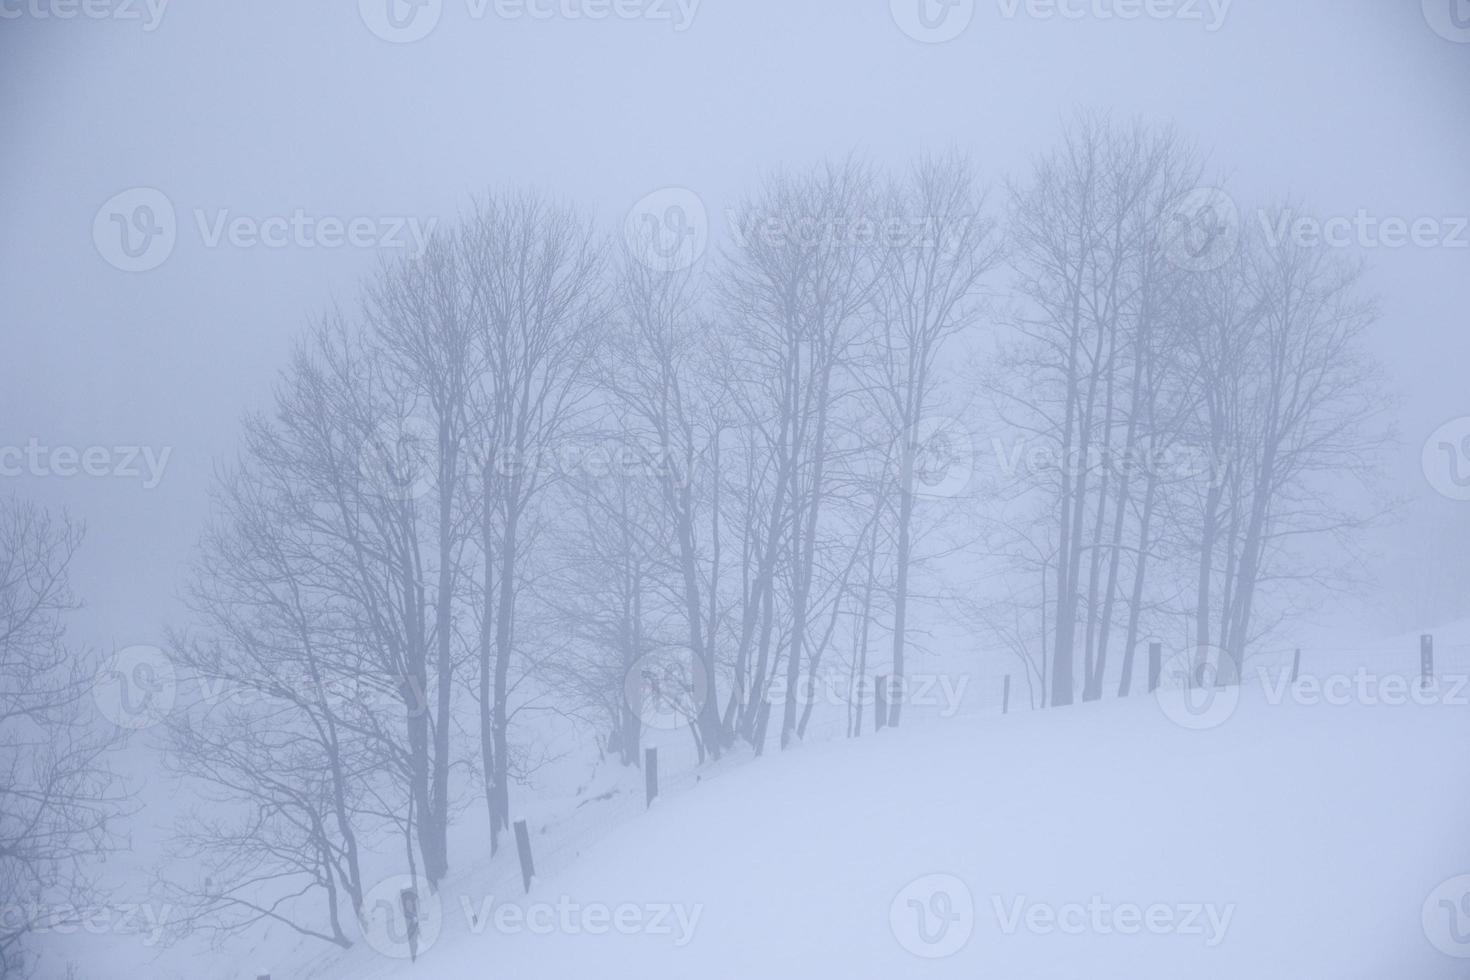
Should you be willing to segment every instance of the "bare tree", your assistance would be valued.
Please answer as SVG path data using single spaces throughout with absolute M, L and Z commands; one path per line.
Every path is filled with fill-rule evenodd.
M 576 640 L 568 654 L 552 662 L 549 668 L 559 689 L 596 712 L 601 730 L 611 732 L 606 743 L 625 766 L 640 765 L 643 717 L 661 706 L 643 703 L 641 698 L 664 693 L 643 682 L 641 672 L 658 664 L 660 654 L 679 649 L 677 622 L 680 615 L 669 557 L 676 553 L 674 534 L 655 478 L 644 470 L 646 456 L 640 449 L 627 444 L 627 457 L 616 459 L 608 470 L 580 472 L 567 482 L 563 496 L 567 514 L 576 514 L 576 520 L 564 522 L 551 602 L 562 615 L 560 623 Z M 619 433 L 612 446 L 623 446 L 625 436 Z
M 994 223 L 985 214 L 985 195 L 977 188 L 970 163 L 959 156 L 921 159 L 906 182 L 890 190 L 885 215 L 888 229 L 897 232 L 881 242 L 881 273 L 873 304 L 878 329 L 873 351 L 876 403 L 888 427 L 897 474 L 895 491 L 892 680 L 896 694 L 890 718 L 892 726 L 900 724 L 908 629 L 910 578 L 914 563 L 915 500 L 921 489 L 918 469 L 931 433 L 922 432 L 936 408 L 942 383 L 938 362 L 949 341 L 979 322 L 978 291 L 981 279 L 997 262 L 999 255 Z
M 388 385 L 403 392 L 408 421 L 420 427 L 427 454 L 412 476 L 428 484 L 417 489 L 429 500 L 420 517 L 427 527 L 429 561 L 422 566 L 423 584 L 431 599 L 432 631 L 423 644 L 410 644 L 415 682 L 428 685 L 427 645 L 432 645 L 435 713 L 419 712 L 411 718 L 410 737 L 414 760 L 426 878 L 436 884 L 448 870 L 450 731 L 456 662 L 464 658 L 456 632 L 455 607 L 467 587 L 466 551 L 475 525 L 469 506 L 472 418 L 471 394 L 480 366 L 469 290 L 462 272 L 462 257 L 449 235 L 432 238 L 423 255 L 385 269 L 369 289 L 364 314 Z
M 1161 379 L 1148 357 L 1155 347 L 1171 278 L 1182 271 L 1166 264 L 1162 217 L 1184 192 L 1199 184 L 1199 164 L 1171 132 L 1152 132 L 1142 126 L 1116 127 L 1102 119 L 1083 118 L 1067 133 L 1060 148 L 1040 161 L 1031 184 L 1014 192 L 1011 225 L 1022 306 L 1014 326 L 1018 337 L 999 366 L 1002 417 L 1038 440 L 1056 463 L 1053 473 L 1023 473 L 1023 481 L 1039 480 L 1049 497 L 1048 514 L 1058 547 L 1050 572 L 1055 578 L 1049 701 L 1063 706 L 1074 701 L 1078 651 L 1083 654 L 1084 698 L 1100 697 L 1125 543 L 1125 526 L 1135 512 L 1134 460 L 1148 437 L 1140 422 Z M 1148 523 L 1137 522 L 1138 559 L 1147 554 Z M 1136 590 L 1144 562 L 1134 561 Z
M 1380 376 L 1361 346 L 1364 332 L 1377 318 L 1376 305 L 1359 293 L 1360 267 L 1321 247 L 1311 247 L 1288 237 L 1268 242 L 1259 234 L 1246 240 L 1242 305 L 1256 312 L 1239 358 L 1240 369 L 1231 415 L 1237 497 L 1225 546 L 1224 590 L 1218 614 L 1218 644 L 1229 656 L 1235 679 L 1240 677 L 1256 614 L 1259 584 L 1272 570 L 1274 561 L 1291 560 L 1287 545 L 1308 535 L 1341 534 L 1361 527 L 1369 515 L 1343 498 L 1346 477 L 1366 478 L 1373 470 L 1385 438 L 1373 426 L 1382 409 Z
M 586 392 L 585 377 L 595 347 L 596 331 L 604 322 L 602 274 L 605 248 L 584 219 L 573 211 L 529 194 L 508 194 L 481 201 L 461 231 L 459 264 L 467 279 L 475 340 L 483 370 L 476 380 L 478 416 L 483 422 L 476 440 L 483 464 L 480 476 L 483 603 L 480 650 L 482 747 L 493 850 L 509 823 L 509 699 L 512 661 L 516 650 L 516 599 L 523 573 L 526 524 L 541 493 L 556 474 L 556 455 L 574 422 Z
M 302 536 L 301 557 L 310 567 L 319 598 L 342 616 L 355 659 L 342 667 L 349 676 L 368 679 L 391 698 L 370 716 L 379 772 L 393 776 L 395 789 L 377 805 L 418 846 L 427 874 L 442 871 L 444 856 L 431 806 L 433 764 L 428 733 L 436 730 L 432 650 L 436 617 L 432 570 L 437 538 L 426 501 L 438 475 L 436 438 L 416 415 L 419 392 L 390 373 L 384 357 L 371 339 L 333 316 L 300 349 L 278 387 L 274 417 L 247 421 L 247 462 L 271 487 L 295 534 Z
M 394 785 L 406 781 L 411 761 L 385 729 L 383 716 L 396 700 L 393 684 L 369 669 L 351 609 L 334 592 L 335 580 L 320 575 L 321 542 L 296 520 L 295 473 L 261 466 L 258 455 L 222 477 L 216 490 L 216 521 L 203 538 L 188 596 L 193 629 L 174 635 L 173 660 L 196 681 L 203 695 L 169 717 L 170 767 L 200 786 L 213 811 L 188 821 L 178 837 L 182 852 L 201 863 L 197 881 L 167 883 L 189 911 L 181 926 L 204 928 L 220 936 L 262 921 L 278 921 L 301 933 L 348 946 L 344 917 L 361 914 L 365 887 L 360 864 L 360 834 L 379 832 L 390 822 Z M 302 901 L 315 891 L 320 905 Z
M 762 538 L 755 551 L 755 590 L 743 616 L 740 646 L 743 652 L 756 640 L 760 647 L 754 689 L 765 687 L 778 561 L 785 559 L 789 581 L 790 624 L 785 659 L 786 690 L 781 739 L 783 749 L 795 738 L 798 722 L 798 691 L 805 662 L 817 566 L 818 533 L 827 496 L 834 407 L 857 386 L 851 371 L 851 348 L 862 332 L 861 312 L 869 305 L 878 279 L 872 225 L 878 213 L 869 172 L 852 162 L 825 166 L 803 176 L 773 176 L 757 197 L 742 207 L 740 240 L 726 257 L 722 283 L 725 316 L 741 339 L 742 372 L 739 389 L 746 423 L 756 428 L 771 463 Z
M 608 348 L 610 368 L 599 379 L 625 413 L 631 446 L 654 480 L 673 528 L 672 564 L 677 568 L 691 664 L 690 681 L 700 687 L 695 698 L 701 746 L 718 758 L 726 740 L 719 703 L 717 648 L 719 561 L 718 473 L 713 472 L 726 415 L 704 337 L 716 327 L 696 313 L 697 285 L 689 273 L 656 271 L 630 254 L 624 263 L 618 290 L 619 331 Z
M 76 916 L 94 899 L 96 884 L 90 862 L 112 848 L 111 821 L 123 812 L 127 796 L 107 765 L 107 753 L 116 743 L 115 733 L 97 728 L 89 710 L 93 679 L 81 654 L 66 644 L 66 619 L 78 605 L 70 587 L 69 570 L 84 533 L 78 524 L 15 498 L 0 499 L 0 906 L 8 911 L 0 923 L 0 977 L 26 973 L 26 940 L 36 929 L 60 924 L 65 914 L 48 911 L 69 907 Z

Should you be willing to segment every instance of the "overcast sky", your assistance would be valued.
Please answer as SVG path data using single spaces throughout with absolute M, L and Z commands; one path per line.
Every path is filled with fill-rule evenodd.
M 644 194 L 670 186 L 693 190 L 716 217 L 766 169 L 858 151 L 880 165 L 901 165 L 921 150 L 964 147 L 998 183 L 1051 144 L 1074 109 L 1101 108 L 1177 125 L 1208 150 L 1244 208 L 1290 193 L 1324 216 L 1453 220 L 1470 214 L 1470 43 L 1456 43 L 1449 0 L 1320 0 L 1179 1 L 1175 17 L 1129 20 L 1096 16 L 1112 0 L 1070 0 L 1082 19 L 1049 15 L 1049 6 L 963 0 L 940 31 L 959 35 L 942 43 L 886 0 L 667 0 L 623 0 L 646 16 L 597 20 L 555 12 L 547 19 L 470 0 L 432 2 L 404 31 L 433 30 L 409 44 L 387 24 L 387 0 L 154 5 L 93 0 L 68 20 L 66 0 L 0 0 L 0 89 L 3 99 L 0 298 L 6 342 L 0 361 L 0 446 L 104 447 L 113 470 L 128 462 L 127 447 L 146 447 L 167 468 L 151 488 L 147 459 L 134 460 L 139 475 L 2 478 L 6 488 L 71 509 L 91 530 L 75 583 L 90 605 L 77 638 L 97 645 L 156 643 L 204 516 L 211 468 L 232 453 L 242 412 L 269 407 L 269 388 L 295 336 L 333 302 L 349 303 L 379 255 L 374 247 L 266 247 L 221 231 L 220 221 L 288 219 L 314 238 L 361 217 L 365 240 L 412 242 L 412 223 L 450 218 L 474 193 L 511 184 L 537 184 L 589 206 L 612 229 Z M 1470 413 L 1470 246 L 1367 250 L 1383 311 L 1373 347 L 1406 397 L 1393 479 L 1405 493 L 1425 494 L 1418 447 L 1440 422 Z M 161 263 L 146 272 L 123 271 L 129 259 L 96 243 L 100 209 L 118 194 L 136 217 L 137 187 L 164 198 L 177 217 L 176 241 Z

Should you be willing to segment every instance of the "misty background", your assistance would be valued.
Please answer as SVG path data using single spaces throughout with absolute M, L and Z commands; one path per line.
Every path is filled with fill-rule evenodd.
M 192 214 L 398 216 L 451 223 L 473 195 L 515 184 L 540 187 L 591 209 L 612 230 L 643 195 L 669 185 L 695 190 L 716 224 L 763 170 L 857 152 L 877 165 L 902 166 L 918 152 L 955 146 L 971 153 L 983 179 L 1019 178 L 1079 106 L 1176 126 L 1206 149 L 1243 201 L 1292 196 L 1321 215 L 1447 216 L 1470 213 L 1470 134 L 1462 95 L 1470 84 L 1470 50 L 1434 34 L 1417 3 L 1317 0 L 1288 4 L 1236 1 L 1214 33 L 1205 22 L 1005 19 L 996 3 L 979 2 L 967 30 L 949 43 L 922 44 L 898 29 L 886 3 L 703 2 L 685 31 L 661 20 L 473 19 L 463 1 L 447 0 L 436 30 L 418 43 L 390 44 L 371 33 L 354 4 L 169 5 L 151 33 L 144 6 L 137 21 L 9 19 L 0 23 L 0 80 L 6 93 L 0 287 L 9 342 L 0 367 L 0 443 L 170 448 L 164 479 L 152 490 L 129 478 L 18 479 L 17 490 L 67 507 L 89 527 L 74 583 L 86 602 L 73 638 L 103 647 L 158 642 L 159 627 L 174 614 L 178 574 L 200 532 L 213 465 L 233 454 L 241 413 L 263 407 L 293 339 L 334 302 L 349 305 L 379 256 L 374 248 L 205 247 Z M 1404 398 L 1390 484 L 1424 507 L 1453 518 L 1421 477 L 1421 444 L 1444 421 L 1470 412 L 1462 366 L 1470 361 L 1470 248 L 1374 248 L 1365 287 L 1383 300 L 1370 343 Z M 166 262 L 148 273 L 121 273 L 98 255 L 90 231 L 99 206 L 136 185 L 163 190 L 179 210 L 179 242 Z M 1378 549 L 1389 562 L 1408 542 L 1387 534 Z
M 62 476 L 28 472 L 0 475 L 0 490 L 66 512 L 87 526 L 71 579 L 84 607 L 69 621 L 68 641 L 96 651 L 166 643 L 166 628 L 188 620 L 179 591 L 207 520 L 214 475 L 240 451 L 243 415 L 272 410 L 273 387 L 310 325 L 336 306 L 352 311 L 378 266 L 408 258 L 421 231 L 456 228 L 476 197 L 522 187 L 588 210 L 613 241 L 651 194 L 699 201 L 708 217 L 707 257 L 732 240 L 729 216 L 769 173 L 851 158 L 899 174 L 919 155 L 957 150 L 970 158 L 998 213 L 1081 112 L 1174 129 L 1205 154 L 1205 173 L 1226 178 L 1244 225 L 1257 225 L 1256 205 L 1288 200 L 1321 218 L 1436 219 L 1457 241 L 1343 250 L 1367 263 L 1361 287 L 1380 307 L 1364 342 L 1384 376 L 1383 420 L 1393 431 L 1372 508 L 1390 505 L 1357 543 L 1359 588 L 1295 610 L 1287 635 L 1321 643 L 1429 629 L 1470 615 L 1470 504 L 1450 498 L 1425 470 L 1426 444 L 1444 424 L 1469 416 L 1470 204 L 1470 47 L 1443 31 L 1444 0 L 1200 0 L 1189 17 L 1121 19 L 1094 15 L 1112 4 L 1084 0 L 1075 19 L 1002 0 L 957 0 L 958 34 L 928 38 L 886 1 L 703 0 L 654 4 L 658 16 L 593 19 L 557 0 L 551 17 L 507 16 L 469 0 L 430 2 L 432 30 L 407 43 L 379 18 L 418 7 L 392 0 L 320 4 L 101 4 L 98 15 L 56 16 L 64 0 L 0 0 L 1 165 L 7 178 L 0 200 L 0 447 L 100 448 L 131 473 Z M 165 199 L 177 216 L 176 240 L 156 267 L 129 272 L 96 232 L 118 194 L 126 207 Z M 367 220 L 373 241 L 339 247 L 211 241 L 235 217 L 257 223 L 300 215 L 310 222 Z M 159 849 L 176 804 L 157 800 L 131 826 L 141 870 Z M 123 771 L 146 777 L 152 761 L 141 738 L 124 750 Z M 982 558 L 960 557 L 954 576 L 986 576 Z M 982 355 L 993 343 L 983 320 L 971 342 Z M 1009 432 L 971 432 L 984 451 Z M 1011 275 L 1004 263 L 989 282 L 1001 291 Z M 380 244 L 385 225 L 401 248 Z

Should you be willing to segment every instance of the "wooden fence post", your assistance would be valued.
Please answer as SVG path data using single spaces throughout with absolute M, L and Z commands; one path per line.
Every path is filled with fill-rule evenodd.
M 1005 675 L 1003 693 L 1003 714 L 1008 714 L 1011 689 L 1011 675 Z
M 875 691 L 875 733 L 881 731 L 886 726 L 888 718 L 888 675 L 881 675 L 876 678 Z
M 1155 692 L 1159 686 L 1162 667 L 1162 644 L 1158 642 L 1152 642 L 1149 646 L 1149 692 Z
M 1433 685 L 1434 677 L 1434 638 L 1432 634 L 1423 634 L 1421 638 L 1421 678 L 1422 686 L 1426 691 Z
M 529 893 L 530 884 L 535 875 L 534 866 L 526 821 L 515 821 L 514 828 L 518 854 L 523 880 L 523 887 L 526 893 Z
M 656 748 L 646 748 L 645 755 L 646 804 L 650 808 L 652 803 L 658 795 L 658 756 Z
M 419 928 L 419 909 L 417 892 L 412 888 L 405 888 L 400 891 L 400 902 L 404 915 L 409 946 L 411 962 L 415 962 L 418 948 Z

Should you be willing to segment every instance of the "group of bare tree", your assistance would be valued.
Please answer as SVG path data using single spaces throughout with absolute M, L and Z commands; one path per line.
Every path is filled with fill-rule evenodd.
M 228 931 L 271 920 L 341 945 L 351 941 L 345 921 L 364 912 L 363 842 L 398 834 L 411 869 L 436 885 L 450 868 L 446 828 L 480 787 L 495 851 L 511 821 L 513 784 L 534 766 L 538 747 L 517 736 L 518 720 L 541 708 L 592 720 L 605 750 L 635 764 L 647 710 L 682 711 L 702 759 L 764 737 L 773 702 L 781 703 L 781 744 L 803 734 L 815 706 L 808 686 L 832 651 L 893 609 L 893 671 L 902 674 L 911 568 L 917 563 L 915 430 L 941 399 L 940 349 L 976 318 L 979 278 L 998 261 L 998 240 L 966 163 L 949 157 L 920 164 L 905 180 L 882 180 L 855 162 L 770 179 L 746 206 L 744 238 L 709 269 L 664 272 L 637 239 L 616 250 L 576 211 L 527 194 L 488 198 L 418 257 L 383 267 L 354 312 L 333 314 L 301 346 L 278 384 L 273 412 L 248 419 L 242 457 L 219 477 L 214 516 L 190 581 L 191 622 L 172 637 L 170 654 L 203 694 L 176 709 L 169 722 L 171 764 L 202 787 L 211 805 L 180 837 L 200 876 L 172 886 L 194 913 L 185 924 Z
M 1358 291 L 1359 267 L 1341 255 L 1271 231 L 1285 226 L 1270 208 L 1249 215 L 1209 182 L 1199 157 L 1172 132 L 1082 120 L 1012 195 L 1011 247 L 1018 288 L 1009 341 L 985 378 L 1015 443 L 1005 451 L 1013 466 L 1001 481 L 1012 498 L 997 520 L 999 547 L 1037 583 L 1025 594 L 1027 650 L 1048 704 L 1072 704 L 1080 678 L 1082 700 L 1098 700 L 1109 683 L 1124 697 L 1134 682 L 1135 654 L 1144 636 L 1191 649 L 1192 666 L 1211 668 L 1221 683 L 1239 679 L 1249 647 L 1291 609 L 1293 580 L 1305 577 L 1322 586 L 1329 569 L 1307 560 L 1298 544 L 1317 534 L 1347 532 L 1361 525 L 1366 497 L 1350 492 L 1356 478 L 1370 476 L 1382 438 L 1372 430 L 1384 393 L 1359 341 L 1376 313 Z M 1110 676 L 1110 656 L 1122 658 Z
M 421 258 L 384 268 L 354 317 L 332 315 L 302 345 L 279 383 L 273 414 L 248 420 L 243 458 L 219 479 L 214 526 L 203 544 L 189 594 L 195 621 L 171 643 L 177 661 L 212 693 L 174 713 L 171 760 L 215 794 L 209 818 L 192 824 L 184 839 L 208 870 L 188 891 L 194 923 L 227 930 L 271 919 L 346 946 L 345 914 L 361 914 L 365 890 L 359 842 L 394 827 L 403 836 L 411 869 L 436 885 L 449 868 L 447 827 L 459 808 L 455 770 L 473 771 L 483 781 L 494 848 L 509 824 L 510 786 L 519 768 L 509 734 L 524 673 L 543 651 L 521 635 L 534 545 L 543 532 L 547 471 L 537 463 L 566 436 L 589 394 L 585 382 L 603 304 L 602 251 L 589 227 L 573 211 L 518 194 L 484 202 L 453 233 L 436 238 Z M 476 752 L 467 747 L 464 699 L 478 702 Z M 302 895 L 319 895 L 327 915 L 303 914 Z
M 526 193 L 488 198 L 416 257 L 383 267 L 354 311 L 331 315 L 300 348 L 279 382 L 273 412 L 247 421 L 244 453 L 219 479 L 215 512 L 188 591 L 194 619 L 170 643 L 181 670 L 208 681 L 170 720 L 172 764 L 203 787 L 212 805 L 182 838 L 203 873 L 181 889 L 197 925 L 227 930 L 272 920 L 343 946 L 351 941 L 343 922 L 364 912 L 364 847 L 397 836 L 410 869 L 436 886 L 450 869 L 448 826 L 482 796 L 494 853 L 515 813 L 514 788 L 536 765 L 534 711 L 559 711 L 586 720 L 604 752 L 636 765 L 650 712 L 669 708 L 705 759 L 766 742 L 774 715 L 782 748 L 808 733 L 820 677 L 849 678 L 849 732 L 860 732 L 863 684 L 877 672 L 892 676 L 894 725 L 931 592 L 917 586 L 939 558 L 1003 569 L 1009 590 L 973 603 L 1030 657 L 1051 705 L 1101 697 L 1115 658 L 1126 695 L 1141 639 L 1176 619 L 1239 662 L 1278 606 L 1260 592 L 1301 567 L 1282 558 L 1301 535 L 1353 525 L 1327 501 L 1319 476 L 1367 462 L 1372 380 L 1355 346 L 1373 311 L 1356 297 L 1354 271 L 1329 254 L 1244 232 L 1222 260 L 1204 262 L 1194 226 L 1175 227 L 1181 201 L 1204 182 L 1201 164 L 1171 133 L 1083 121 L 1012 195 L 1005 236 L 967 160 L 927 157 L 898 178 L 850 161 L 770 176 L 731 215 L 730 241 L 698 265 L 669 272 L 657 237 L 610 244 L 575 210 Z M 1058 465 L 985 475 L 927 505 L 968 431 L 1011 432 L 1050 450 Z M 975 389 L 992 392 L 995 413 L 977 420 Z M 959 367 L 986 363 L 980 382 Z

